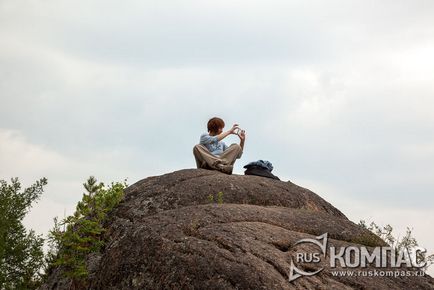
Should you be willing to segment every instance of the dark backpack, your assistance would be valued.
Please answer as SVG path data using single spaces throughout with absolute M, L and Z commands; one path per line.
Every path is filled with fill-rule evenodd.
M 259 176 L 280 180 L 278 177 L 273 174 L 267 169 L 263 167 L 255 165 L 247 165 L 243 167 L 246 168 L 246 169 L 244 173 L 246 175 L 254 175 Z

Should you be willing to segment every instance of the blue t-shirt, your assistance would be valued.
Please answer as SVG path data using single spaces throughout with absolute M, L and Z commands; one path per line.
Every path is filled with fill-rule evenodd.
M 227 145 L 222 141 L 218 141 L 218 136 L 210 136 L 209 133 L 205 133 L 200 136 L 200 144 L 204 145 L 213 155 L 220 155 L 227 149 Z

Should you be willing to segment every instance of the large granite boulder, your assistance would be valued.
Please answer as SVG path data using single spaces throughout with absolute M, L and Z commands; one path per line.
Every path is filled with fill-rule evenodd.
M 106 247 L 99 256 L 89 258 L 91 273 L 90 289 L 434 289 L 434 281 L 430 276 L 416 277 L 333 276 L 333 270 L 347 270 L 340 268 L 331 268 L 328 261 L 329 253 L 313 266 L 308 263 L 296 264 L 297 268 L 309 273 L 323 267 L 317 275 L 299 277 L 291 282 L 293 256 L 297 251 L 318 252 L 318 246 L 311 243 L 295 244 L 301 239 L 313 239 L 327 232 L 328 246 L 366 246 L 370 249 L 375 246 L 385 246 L 384 241 L 347 219 L 344 214 L 312 191 L 292 183 L 255 176 L 227 175 L 219 172 L 199 169 L 186 169 L 163 175 L 146 178 L 128 187 L 123 201 L 111 214 L 107 222 Z M 59 277 L 56 271 L 42 289 L 68 289 L 68 281 Z M 371 266 L 363 270 L 376 270 Z

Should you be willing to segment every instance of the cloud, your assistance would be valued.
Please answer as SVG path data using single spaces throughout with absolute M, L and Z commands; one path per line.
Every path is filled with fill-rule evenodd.
M 0 158 L 0 163 L 8 165 L 5 167 L 1 167 L 1 175 L 17 173 L 22 169 L 26 169 L 25 171 L 28 175 L 41 174 L 54 171 L 57 168 L 67 168 L 70 161 L 63 156 L 55 152 L 50 151 L 41 146 L 35 146 L 28 143 L 23 135 L 16 131 L 2 129 L 0 132 L 0 151 L 1 153 Z
M 53 225 L 52 221 L 55 216 L 61 217 L 72 213 L 78 200 L 80 200 L 84 191 L 82 184 L 91 175 L 96 176 L 98 180 L 108 183 L 115 181 L 121 181 L 127 177 L 129 182 L 134 181 L 143 176 L 130 170 L 135 167 L 129 165 L 128 153 L 114 150 L 107 152 L 101 151 L 95 153 L 91 156 L 81 156 L 81 158 L 72 158 L 41 145 L 32 144 L 22 133 L 12 130 L 0 129 L 0 174 L 0 178 L 9 182 L 11 177 L 18 177 L 24 189 L 40 178 L 47 177 L 48 181 L 40 200 L 35 203 L 30 213 L 26 216 L 25 223 L 40 233 L 47 233 L 49 228 Z M 150 175 L 155 172 L 142 167 L 143 175 Z

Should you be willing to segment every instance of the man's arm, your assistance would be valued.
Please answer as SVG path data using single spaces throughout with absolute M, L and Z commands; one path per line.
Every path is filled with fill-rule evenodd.
M 218 141 L 220 141 L 227 137 L 228 135 L 233 134 L 234 134 L 234 131 L 238 128 L 238 124 L 234 124 L 231 129 L 218 135 L 217 134 Z
M 201 135 L 199 144 L 205 145 L 218 142 L 217 137 L 218 136 L 210 136 L 210 135 L 205 133 Z
M 217 135 L 218 141 L 220 141 L 227 137 L 228 135 L 232 134 L 231 130 L 229 130 L 225 132 L 220 133 L 222 134 Z
M 240 145 L 243 150 L 244 150 L 244 145 L 246 136 L 245 131 L 246 130 L 242 130 L 239 136 L 240 140 Z

